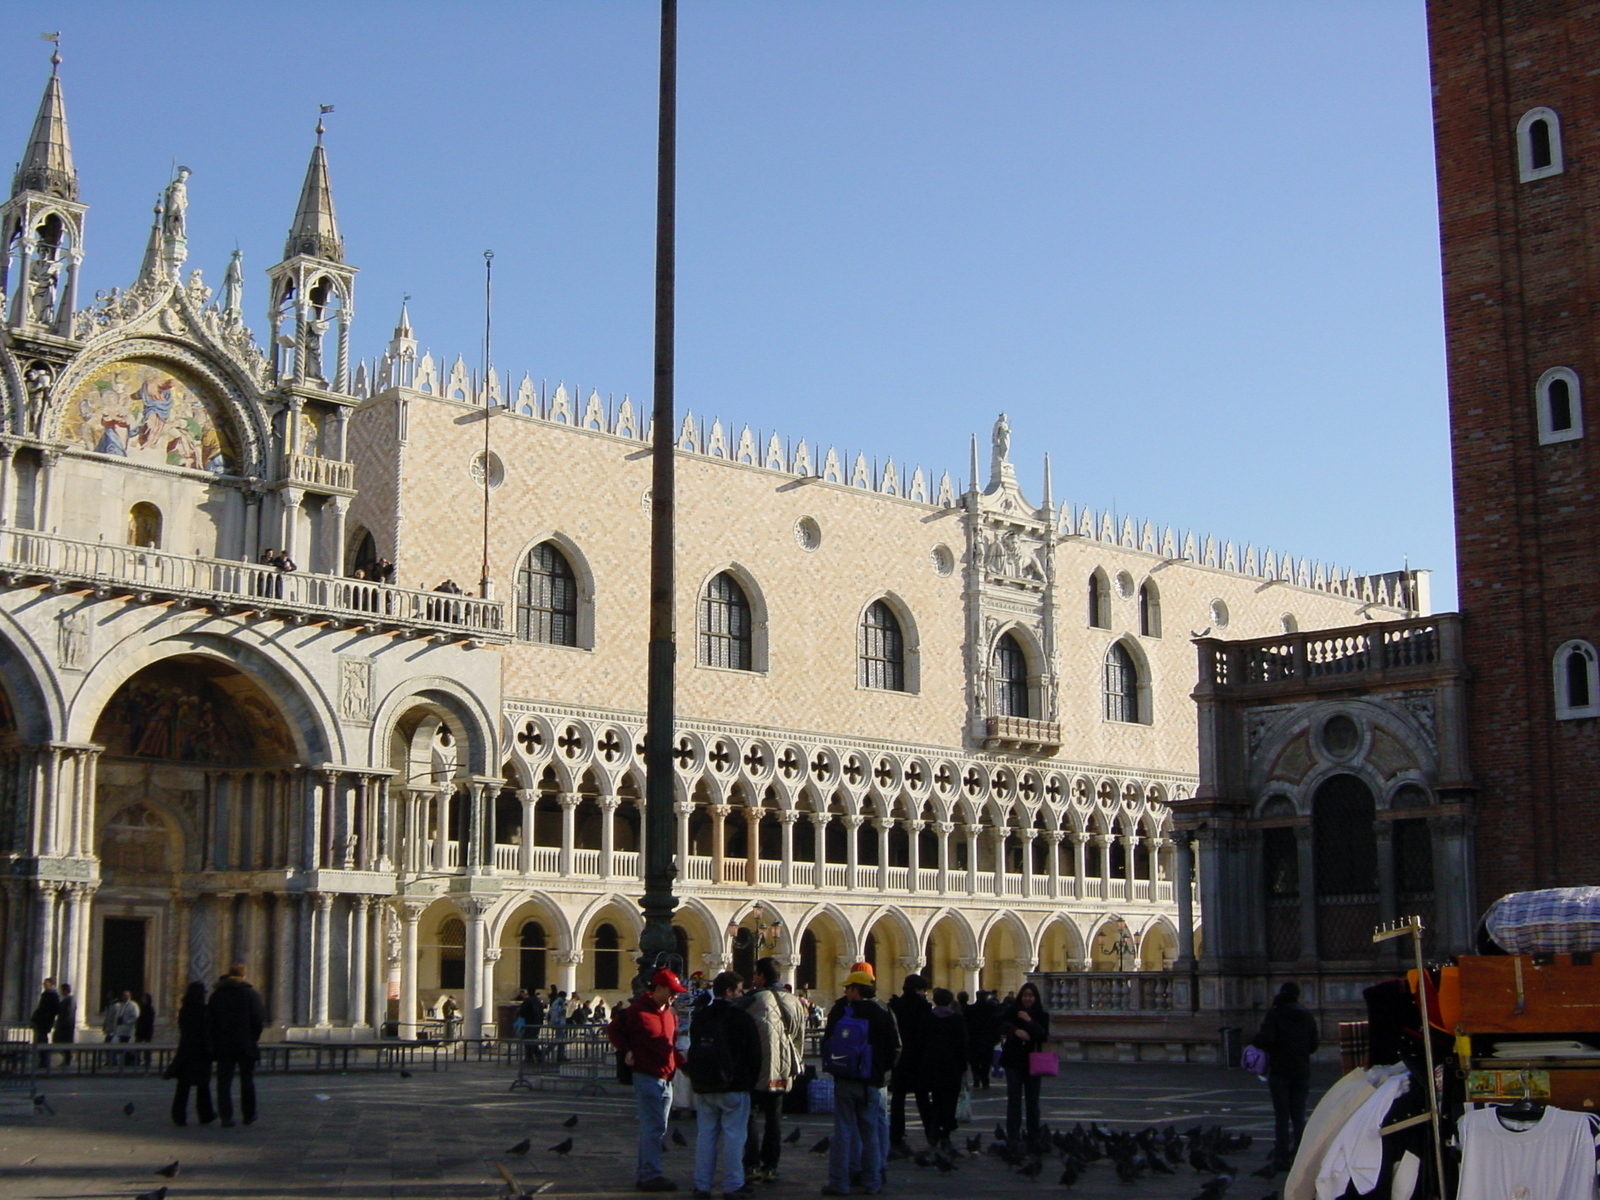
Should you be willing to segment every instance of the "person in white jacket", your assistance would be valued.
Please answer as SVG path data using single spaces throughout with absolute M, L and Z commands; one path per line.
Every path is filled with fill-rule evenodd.
M 774 958 L 761 958 L 753 968 L 751 990 L 735 1002 L 755 1019 L 762 1046 L 762 1064 L 752 1098 L 744 1155 L 745 1180 L 750 1181 L 772 1181 L 777 1178 L 781 1147 L 781 1110 L 783 1098 L 803 1068 L 806 1014 L 799 999 L 782 988 L 782 969 Z

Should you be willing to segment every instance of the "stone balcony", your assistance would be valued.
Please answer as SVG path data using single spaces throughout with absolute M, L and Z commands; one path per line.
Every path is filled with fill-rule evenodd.
M 354 493 L 353 463 L 313 455 L 295 454 L 283 454 L 281 461 L 281 473 L 283 480 L 290 484 L 315 488 L 319 490 Z
M 252 612 L 299 622 L 328 621 L 415 636 L 433 636 L 442 641 L 508 641 L 503 603 L 471 597 L 416 590 L 308 572 L 284 572 L 262 565 L 103 542 L 90 542 L 10 527 L 0 528 L 0 586 L 43 583 L 59 591 L 71 587 L 89 588 L 98 597 L 122 596 L 140 603 L 175 603 L 210 607 L 220 614 Z
M 1368 688 L 1431 679 L 1462 665 L 1460 614 L 1446 613 L 1428 617 L 1347 628 L 1285 634 L 1239 642 L 1200 638 L 1200 682 L 1196 694 L 1231 700 Z
M 986 749 L 1000 749 L 1032 754 L 1051 754 L 1060 749 L 1063 742 L 1062 730 L 1059 723 L 1012 716 L 990 716 L 986 720 L 984 745 Z

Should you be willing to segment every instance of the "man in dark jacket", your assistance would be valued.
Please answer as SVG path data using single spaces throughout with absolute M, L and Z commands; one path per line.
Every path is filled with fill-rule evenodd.
M 751 1196 L 745 1185 L 743 1154 L 748 1126 L 752 1090 L 757 1084 L 763 1056 L 760 1035 L 754 1017 L 734 1004 L 744 981 L 730 970 L 716 976 L 711 985 L 712 1001 L 694 1012 L 685 1070 L 694 1089 L 698 1130 L 694 1171 L 695 1197 L 709 1197 L 715 1178 L 719 1148 L 722 1156 L 724 1198 Z
M 651 1192 L 676 1192 L 678 1185 L 663 1174 L 662 1145 L 672 1101 L 672 1081 L 680 1064 L 676 1046 L 677 1018 L 672 1001 L 687 990 L 674 972 L 663 967 L 652 976 L 651 988 L 615 1014 L 606 1035 L 622 1055 L 624 1064 L 631 1073 L 639 1121 L 636 1190 Z
M 257 1107 L 253 1073 L 259 1055 L 258 1042 L 265 1025 L 265 1007 L 261 995 L 246 981 L 246 967 L 236 963 L 212 992 L 207 1009 L 211 1045 L 216 1067 L 216 1105 L 223 1127 L 233 1127 L 232 1081 L 237 1072 L 239 1080 L 241 1117 L 246 1126 L 256 1121 Z
M 900 1054 L 901 1040 L 892 1013 L 875 999 L 874 977 L 864 971 L 853 971 L 846 977 L 844 996 L 830 1013 L 823 1040 L 825 1068 L 835 1077 L 834 1130 L 830 1147 L 829 1180 L 821 1194 L 833 1196 L 851 1195 L 851 1172 L 859 1162 L 860 1182 L 864 1194 L 877 1195 L 883 1188 L 886 1147 L 882 1144 L 884 1085 Z M 846 1017 L 866 1023 L 869 1064 L 861 1074 L 835 1065 L 835 1034 Z
M 1311 1057 L 1321 1041 L 1317 1021 L 1298 1003 L 1301 991 L 1297 983 L 1291 981 L 1283 984 L 1252 1043 L 1268 1054 L 1268 1085 L 1274 1108 L 1275 1126 L 1275 1159 L 1284 1166 L 1292 1161 L 1305 1128 Z
M 973 1002 L 965 1010 L 972 1087 L 988 1090 L 991 1086 L 994 1048 L 998 1039 L 998 1005 L 990 992 L 979 990 Z
M 892 1158 L 911 1157 L 912 1151 L 906 1140 L 906 1101 L 908 1094 L 915 1095 L 920 1111 L 926 1104 L 925 1086 L 921 1079 L 925 1025 L 932 1008 L 926 997 L 927 982 L 919 973 L 905 977 L 902 992 L 888 1000 L 888 1008 L 895 1018 L 902 1048 L 901 1054 L 890 1080 L 890 1141 L 888 1155 Z
M 51 1041 L 58 1044 L 72 1044 L 75 1040 L 77 1017 L 77 1001 L 70 984 L 62 983 L 59 990 L 60 1000 L 60 1008 L 53 1027 Z M 64 1056 L 69 1063 L 71 1056 Z
M 53 1029 L 61 1010 L 61 998 L 58 992 L 53 978 L 46 978 L 43 982 L 40 998 L 30 1017 L 30 1024 L 33 1030 L 35 1043 L 48 1043 Z M 50 1058 L 48 1052 L 42 1052 L 40 1060 L 40 1067 L 48 1067 Z

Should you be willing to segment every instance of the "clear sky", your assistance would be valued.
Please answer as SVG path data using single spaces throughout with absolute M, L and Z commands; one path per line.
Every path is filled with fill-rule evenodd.
M 1100 1 L 681 0 L 678 390 L 680 409 L 965 478 L 968 438 L 1007 411 L 1023 482 L 1037 496 L 1043 454 L 1052 454 L 1058 499 L 1366 570 L 1433 567 L 1437 608 L 1455 597 L 1435 196 L 1424 17 L 1421 0 Z M 496 250 L 495 362 L 502 370 L 648 402 L 651 380 L 657 9 L 652 0 L 416 3 L 11 2 L 0 91 L 0 135 L 20 154 L 48 66 L 41 30 L 63 31 L 63 85 L 88 217 L 87 291 L 132 281 L 156 199 L 176 162 L 190 166 L 190 259 L 215 287 L 235 243 L 245 251 L 248 311 L 261 336 L 265 267 L 280 257 L 321 103 L 334 104 L 326 137 L 340 222 L 357 278 L 357 354 L 379 354 L 405 292 L 423 345 L 475 365 L 481 340 L 482 250 Z

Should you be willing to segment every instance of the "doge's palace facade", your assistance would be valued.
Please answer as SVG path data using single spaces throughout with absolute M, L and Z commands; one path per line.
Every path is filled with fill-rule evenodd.
M 87 1023 L 112 987 L 150 993 L 166 1015 L 185 984 L 246 960 L 283 1035 L 367 1033 L 393 1020 L 405 1034 L 448 993 L 478 1033 L 519 985 L 618 996 L 638 930 L 650 433 L 632 404 L 477 372 L 422 352 L 404 310 L 385 351 L 369 365 L 352 351 L 355 269 L 346 262 L 319 128 L 282 261 L 269 269 L 266 352 L 246 325 L 238 255 L 214 292 L 187 263 L 188 169 L 174 174 L 131 286 L 89 299 L 76 294 L 85 224 L 58 75 L 53 71 L 5 206 L 4 330 L 0 340 L 0 916 L 0 1022 L 23 1020 L 44 975 L 73 982 Z M 964 482 L 687 414 L 679 432 L 679 728 L 675 737 L 679 940 L 691 970 L 742 964 L 760 941 L 824 990 L 864 956 L 886 977 L 924 969 L 952 988 L 1013 987 L 1025 971 L 1163 970 L 1191 949 L 1193 857 L 1172 838 L 1167 803 L 1192 795 L 1196 778 L 1194 633 L 1254 636 L 1408 615 L 1427 608 L 1425 571 L 1363 577 L 1074 505 L 1020 489 L 1004 416 Z M 296 570 L 263 563 L 266 550 L 286 551 Z

